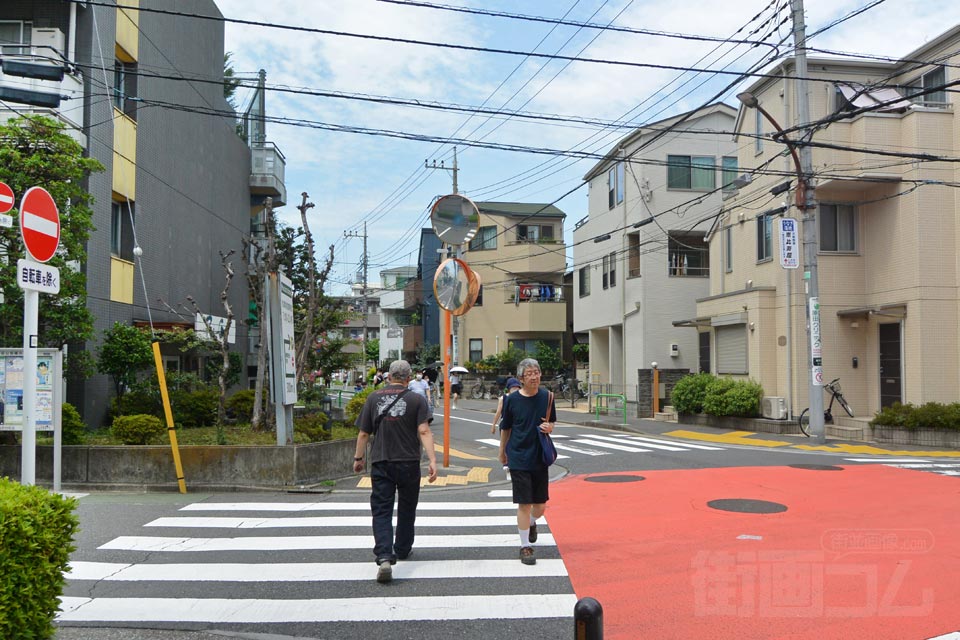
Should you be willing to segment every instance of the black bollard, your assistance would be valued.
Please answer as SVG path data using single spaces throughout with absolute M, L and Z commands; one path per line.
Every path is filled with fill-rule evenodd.
M 575 631 L 575 640 L 603 640 L 603 616 L 602 607 L 598 601 L 591 597 L 584 597 L 577 601 L 574 609 Z

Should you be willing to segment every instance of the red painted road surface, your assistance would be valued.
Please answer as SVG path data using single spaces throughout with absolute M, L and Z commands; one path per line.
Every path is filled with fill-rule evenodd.
M 875 465 L 830 472 L 780 467 L 655 471 L 611 475 L 640 475 L 645 481 L 608 484 L 586 481 L 587 476 L 572 476 L 552 485 L 547 518 L 569 572 L 577 597 L 594 596 L 603 606 L 604 640 L 702 639 L 928 639 L 960 630 L 960 478 Z M 764 500 L 786 505 L 787 511 L 771 514 L 733 513 L 709 508 L 706 503 L 720 499 Z

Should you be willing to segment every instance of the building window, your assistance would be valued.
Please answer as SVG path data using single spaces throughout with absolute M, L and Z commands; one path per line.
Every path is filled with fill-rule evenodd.
M 609 271 L 609 283 L 610 287 L 614 287 L 616 284 L 616 267 L 617 259 L 616 252 L 610 252 L 608 261 Z
M 722 187 L 724 191 L 734 190 L 736 188 L 734 182 L 738 176 L 738 158 L 735 156 L 722 156 Z
M 711 190 L 715 188 L 715 158 L 711 156 L 690 156 L 668 155 L 667 162 L 667 189 Z
M 552 225 L 517 225 L 517 238 L 519 242 L 529 242 L 533 243 L 548 242 L 553 242 L 554 238 L 554 229 Z
M 475 307 L 479 306 L 483 306 L 483 285 L 481 284 L 478 290 L 477 298 L 473 306 Z
M 616 200 L 617 178 L 617 171 L 616 167 L 613 167 L 608 170 L 608 208 L 614 208 Z
M 134 203 L 130 202 L 122 203 L 113 202 L 111 206 L 111 255 L 132 262 L 134 258 L 133 251 L 134 244 L 133 233 L 133 221 L 135 217 Z
M 741 323 L 725 326 L 718 326 L 714 328 L 716 348 L 716 360 L 717 374 L 748 374 L 747 347 L 747 336 L 746 325 Z
M 471 338 L 469 341 L 469 362 L 480 362 L 483 358 L 482 339 L 476 338 Z
M 945 67 L 940 66 L 924 74 L 906 87 L 907 94 L 910 95 L 937 87 L 942 87 L 938 90 L 909 98 L 914 103 L 924 106 L 939 107 L 943 107 L 948 105 L 946 93 L 946 89 L 942 88 L 946 83 L 946 78 Z
M 773 214 L 764 214 L 756 217 L 757 225 L 757 261 L 760 262 L 772 259 L 772 226 Z
M 602 289 L 609 289 L 608 271 L 609 267 L 609 259 L 607 255 L 602 256 Z
M 116 59 L 114 69 L 113 98 L 114 106 L 128 116 L 135 119 L 136 115 L 137 79 L 137 65 Z
M 826 252 L 855 252 L 857 248 L 857 236 L 858 218 L 856 209 L 853 205 L 839 204 L 821 204 L 819 210 L 819 250 Z
M 697 276 L 704 277 L 709 276 L 709 255 L 707 243 L 704 239 L 702 232 L 684 232 L 670 231 L 668 245 L 669 272 L 670 276 Z
M 640 235 L 638 231 L 627 235 L 628 245 L 628 269 L 627 278 L 639 277 L 641 275 L 640 260 Z
M 727 226 L 724 231 L 724 250 L 725 270 L 728 274 L 733 271 L 733 253 L 732 230 L 732 226 Z
M 706 331 L 698 333 L 699 367 L 699 371 L 705 373 L 710 373 L 710 333 Z
M 488 250 L 497 248 L 497 226 L 485 226 L 479 228 L 476 234 L 469 244 L 469 250 Z
M 32 26 L 32 22 L 12 21 L 0 21 L 0 53 L 7 55 L 30 55 L 29 45 L 31 44 Z M 53 55 L 53 51 L 49 51 L 41 52 L 41 55 L 48 56 Z
M 756 136 L 754 140 L 754 145 L 755 153 L 758 154 L 762 153 L 763 149 L 763 116 L 759 109 L 754 109 L 755 131 Z
M 616 168 L 617 170 L 616 174 L 617 178 L 616 183 L 616 204 L 622 203 L 624 199 L 625 179 L 625 164 L 621 162 L 618 163 Z
M 548 348 L 559 352 L 560 348 L 560 344 L 559 340 L 551 339 L 546 339 L 534 338 L 532 339 L 512 339 L 508 341 L 508 348 L 517 348 L 531 355 L 536 355 L 537 351 L 537 344 L 542 343 Z
M 578 271 L 579 293 L 580 297 L 590 296 L 590 267 L 581 267 Z

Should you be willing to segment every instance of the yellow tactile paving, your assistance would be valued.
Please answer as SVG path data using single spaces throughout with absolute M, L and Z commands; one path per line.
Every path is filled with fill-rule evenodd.
M 494 457 L 485 457 L 467 453 L 451 448 L 449 453 L 453 457 L 469 460 L 492 460 Z M 443 451 L 443 445 L 440 443 L 435 443 L 435 451 L 442 453 Z
M 468 473 L 464 475 L 457 474 L 439 475 L 434 483 L 430 484 L 426 476 L 421 478 L 421 486 L 430 486 L 434 487 L 451 486 L 464 486 L 471 482 L 478 483 L 484 483 L 489 481 L 490 468 L 484 467 L 472 467 Z M 362 476 L 357 483 L 357 488 L 361 488 L 368 489 L 372 487 L 371 477 L 367 476 Z
M 786 441 L 765 440 L 757 438 L 749 437 L 757 434 L 746 431 L 735 431 L 724 434 L 711 434 L 685 430 L 678 430 L 663 434 L 664 435 L 687 439 L 729 444 L 737 444 L 764 447 L 780 447 L 791 446 L 793 443 Z
M 887 455 L 897 457 L 933 457 L 960 458 L 960 451 L 918 451 L 890 450 L 868 445 L 860 445 L 840 443 L 824 445 L 795 445 L 794 448 L 811 451 L 818 451 L 842 453 L 856 455 Z

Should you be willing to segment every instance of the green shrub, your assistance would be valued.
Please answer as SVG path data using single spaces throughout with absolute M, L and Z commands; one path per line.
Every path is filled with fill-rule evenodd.
M 227 399 L 227 409 L 238 421 L 245 422 L 249 422 L 252 418 L 255 396 L 255 390 L 249 389 L 236 392 Z
M 870 422 L 871 425 L 878 426 L 904 427 L 910 429 L 916 429 L 923 428 L 960 430 L 960 403 L 944 404 L 935 402 L 931 402 L 920 406 L 896 403 L 879 411 Z
M 349 425 L 354 425 L 362 409 L 368 395 L 374 390 L 372 385 L 368 385 L 365 389 L 355 394 L 344 407 L 346 422 Z
M 707 388 L 710 383 L 717 379 L 714 375 L 705 372 L 683 377 L 675 384 L 670 394 L 670 403 L 678 413 L 700 413 L 704 411 L 703 404 Z
M 63 403 L 61 416 L 62 442 L 63 445 L 77 445 L 83 443 L 86 431 L 86 427 L 79 413 L 75 407 L 68 403 Z
M 308 442 L 317 442 L 330 440 L 332 434 L 326 427 L 329 417 L 321 411 L 317 411 L 294 419 L 294 434 L 301 433 L 305 436 Z
M 74 512 L 77 501 L 35 486 L 24 486 L 5 478 L 0 478 L 0 583 L 0 637 L 30 640 L 52 638 L 55 632 L 53 621 L 59 606 L 58 598 L 62 593 L 70 553 L 75 549 L 72 539 L 80 522 Z
M 185 427 L 196 427 L 214 425 L 216 421 L 219 399 L 219 392 L 209 388 L 202 388 L 191 391 L 177 391 L 172 393 L 170 398 L 175 425 Z
M 163 413 L 161 398 L 158 390 L 149 390 L 144 388 L 130 391 L 126 393 L 120 398 L 114 397 L 111 401 L 111 408 L 110 413 L 111 417 L 126 415 L 148 414 L 160 417 Z
M 913 404 L 902 404 L 897 402 L 892 405 L 884 408 L 880 411 L 876 413 L 874 418 L 870 422 L 871 425 L 877 425 L 899 427 L 905 426 L 907 418 L 914 410 Z
M 166 428 L 159 418 L 151 415 L 139 414 L 140 415 L 119 416 L 114 419 L 111 429 L 112 435 L 125 445 L 143 445 L 158 442 L 164 434 Z
M 709 414 L 718 416 L 757 417 L 760 413 L 760 404 L 764 393 L 762 386 L 751 380 L 735 380 L 731 378 L 717 378 L 707 385 L 703 406 L 704 411 Z

